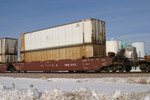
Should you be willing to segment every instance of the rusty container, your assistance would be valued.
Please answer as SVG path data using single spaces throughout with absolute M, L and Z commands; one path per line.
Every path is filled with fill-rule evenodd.
M 21 53 L 20 60 L 21 61 L 27 62 L 38 61 L 54 60 L 69 59 L 78 59 L 84 57 L 91 57 L 102 56 L 102 57 L 104 56 L 106 52 L 105 51 L 105 46 L 103 45 L 83 45 L 81 46 L 69 47 L 65 48 L 51 49 L 46 50 L 36 51 Z
M 100 20 L 91 18 L 92 19 L 88 19 L 75 22 L 57 26 L 40 30 L 26 33 L 20 35 L 20 49 L 21 53 L 20 57 L 20 61 L 30 62 L 31 61 L 40 61 L 51 60 L 70 59 L 76 59 L 84 57 L 103 56 L 105 56 L 105 43 L 106 45 L 105 39 L 106 41 L 105 32 L 105 22 Z
M 9 38 L 3 38 L 1 39 L 0 40 L 0 62 L 2 63 L 9 62 L 7 63 L 17 62 L 18 56 L 17 57 L 18 51 L 18 40 L 17 39 Z

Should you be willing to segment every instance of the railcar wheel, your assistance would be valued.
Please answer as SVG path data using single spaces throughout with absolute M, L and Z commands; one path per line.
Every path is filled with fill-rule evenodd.
M 118 70 L 115 70 L 111 72 L 116 72 Z
M 146 69 L 142 69 L 141 71 L 142 73 L 146 73 L 148 71 Z
M 131 70 L 131 66 L 129 65 L 127 65 L 125 69 L 126 72 L 130 72 Z
M 83 71 L 76 71 L 76 73 L 83 73 Z
M 74 73 L 74 71 L 67 71 L 70 73 Z
M 106 70 L 105 68 L 105 72 L 109 72 L 111 71 L 107 68 Z
M 10 67 L 10 71 L 13 73 L 16 71 L 14 67 Z
M 50 73 L 52 71 L 43 71 L 43 73 Z
M 124 69 L 120 69 L 117 71 L 121 72 L 124 72 Z
M 120 72 L 124 72 L 125 69 L 123 65 L 118 65 L 118 71 Z
M 117 67 L 118 66 L 114 65 L 111 70 L 113 71 L 111 72 L 116 72 L 117 71 Z

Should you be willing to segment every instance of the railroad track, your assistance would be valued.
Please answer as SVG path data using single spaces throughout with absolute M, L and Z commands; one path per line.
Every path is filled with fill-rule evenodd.
M 47 73 L 36 72 L 20 73 L 16 73 L 2 72 L 4 73 L 0 73 L 0 77 L 8 77 L 21 78 L 19 77 L 28 78 L 44 78 L 42 77 L 49 78 L 98 78 L 113 77 L 119 77 L 123 78 L 128 77 L 150 77 L 150 73 L 133 72 L 127 73 L 69 73 L 61 72 L 57 73 L 59 72 L 55 73 L 57 72 Z

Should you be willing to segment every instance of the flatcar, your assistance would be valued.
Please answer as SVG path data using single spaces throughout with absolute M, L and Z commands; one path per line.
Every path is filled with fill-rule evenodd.
M 0 72 L 6 71 L 17 72 L 39 71 L 48 72 L 56 71 L 79 72 L 130 72 L 133 66 L 134 67 L 140 66 L 141 72 L 150 72 L 150 57 L 146 55 L 145 59 L 137 58 L 135 47 L 131 46 L 128 46 L 117 52 L 118 53 L 109 52 L 107 57 L 106 54 L 106 44 L 105 25 L 105 21 L 100 20 L 91 18 L 89 19 L 83 20 L 75 22 L 57 26 L 49 28 L 39 30 L 26 33 L 20 35 L 20 59 L 19 63 L 17 59 L 18 53 L 18 40 L 16 39 L 6 38 L 0 39 Z

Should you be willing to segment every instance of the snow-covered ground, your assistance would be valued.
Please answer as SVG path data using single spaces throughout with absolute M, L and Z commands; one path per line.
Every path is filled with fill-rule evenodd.
M 75 79 L 55 78 L 50 78 L 48 79 L 44 77 L 39 79 L 27 78 L 20 78 L 4 77 L 0 77 L 0 100 L 119 100 L 117 99 L 126 100 L 150 100 L 150 78 L 148 77 L 142 77 L 136 78 L 132 77 L 126 78 L 95 78 L 79 79 Z

